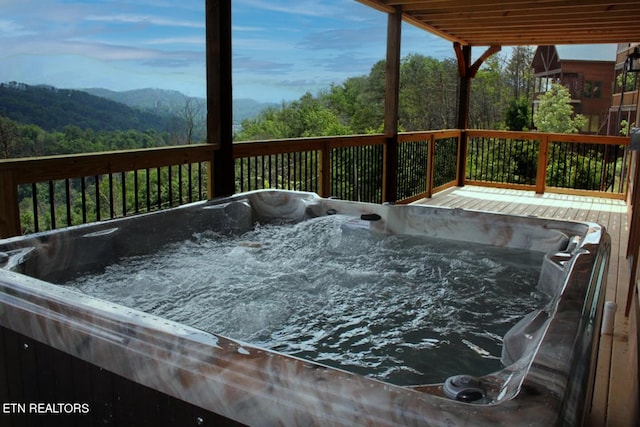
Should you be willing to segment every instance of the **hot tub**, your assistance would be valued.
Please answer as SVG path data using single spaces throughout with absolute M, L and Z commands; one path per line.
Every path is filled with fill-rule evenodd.
M 590 408 L 610 239 L 600 225 L 434 207 L 378 205 L 321 198 L 311 193 L 265 190 L 189 205 L 166 211 L 81 226 L 0 241 L 0 319 L 4 361 L 0 379 L 7 384 L 0 399 L 14 403 L 3 411 L 3 417 L 44 416 L 91 417 L 109 425 L 144 421 L 161 424 L 334 425 L 537 425 L 580 425 Z M 500 363 L 490 371 L 469 373 L 462 363 L 460 371 L 437 383 L 419 383 L 420 374 L 405 383 L 348 369 L 326 360 L 310 360 L 259 344 L 186 325 L 189 319 L 179 322 L 80 291 L 66 283 L 78 277 L 98 277 L 97 289 L 104 271 L 123 259 L 143 257 L 169 246 L 213 231 L 215 236 L 242 236 L 235 244 L 244 251 L 261 250 L 264 243 L 241 240 L 259 225 L 276 223 L 286 228 L 304 223 L 323 222 L 329 215 L 342 217 L 338 230 L 347 241 L 364 232 L 385 243 L 388 236 L 410 236 L 464 244 L 473 252 L 483 247 L 526 252 L 539 261 L 535 291 L 545 296 L 537 306 L 525 307 L 500 338 Z M 242 294 L 243 277 L 228 280 Z M 467 340 L 462 340 L 483 357 L 487 352 Z M 29 406 L 36 402 L 51 403 L 51 407 Z M 410 269 L 413 276 L 420 276 L 421 269 Z M 393 285 L 381 288 L 393 294 Z M 421 313 L 418 303 L 411 313 Z M 461 281 L 480 281 L 472 276 Z

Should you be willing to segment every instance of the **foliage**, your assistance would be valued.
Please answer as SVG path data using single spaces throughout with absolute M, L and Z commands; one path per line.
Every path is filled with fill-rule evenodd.
M 619 179 L 624 163 L 624 146 L 599 146 L 595 144 L 552 143 L 549 148 L 551 161 L 547 167 L 546 176 L 546 184 L 550 186 L 579 189 L 602 191 L 611 191 L 620 192 L 625 181 Z
M 517 131 L 523 131 L 528 130 L 530 122 L 530 106 L 529 101 L 525 98 L 521 98 L 510 101 L 506 111 L 505 123 L 508 130 Z
M 349 133 L 349 128 L 341 123 L 337 116 L 328 108 L 324 105 L 322 100 L 315 98 L 308 92 L 297 101 L 287 104 L 283 104 L 280 109 L 272 108 L 267 108 L 256 118 L 243 121 L 241 130 L 234 138 L 240 140 L 275 139 L 307 137 L 312 136 L 344 135 Z
M 108 131 L 132 129 L 142 131 L 153 129 L 158 132 L 167 131 L 175 117 L 168 115 L 160 115 L 144 111 L 81 91 L 61 89 L 45 86 L 32 86 L 16 83 L 2 83 L 0 87 L 0 113 L 17 122 L 25 124 L 34 124 L 48 131 L 59 130 L 70 124 L 83 129 L 91 128 L 95 131 Z
M 518 100 L 519 99 L 526 99 L 530 98 L 533 84 L 533 70 L 531 67 L 534 55 L 534 48 L 526 46 L 518 46 L 513 48 L 512 53 L 508 61 L 506 68 L 503 73 L 503 82 L 505 87 L 510 89 L 512 93 L 507 98 Z
M 519 140 L 507 138 L 473 138 L 469 144 L 467 158 L 467 174 L 469 179 L 502 183 L 531 185 L 536 183 L 537 162 L 539 147 L 537 141 L 527 140 Z
M 548 91 L 539 97 L 539 102 L 538 107 L 533 116 L 535 127 L 542 132 L 567 133 L 577 133 L 586 123 L 586 118 L 580 114 L 573 116 L 573 108 L 571 105 L 571 97 L 568 89 L 558 83 L 553 83 Z
M 627 136 L 631 134 L 633 129 L 634 127 L 635 129 L 635 122 L 632 122 L 630 126 L 629 123 L 626 119 L 622 119 L 620 123 L 620 128 L 619 132 L 621 136 Z
M 405 57 L 401 64 L 400 71 L 400 85 L 399 116 L 400 128 L 406 131 L 442 129 L 454 128 L 456 124 L 457 86 L 458 82 L 456 62 L 448 59 L 440 61 L 430 57 L 413 54 Z
M 638 80 L 638 73 L 624 71 L 616 76 L 616 87 L 621 89 L 622 91 L 626 92 L 635 90 Z
M 0 114 L 0 145 L 1 153 L 0 158 L 10 158 L 12 154 L 15 150 L 19 140 L 18 135 L 18 127 L 16 123 L 11 120 L 4 117 Z
M 0 142 L 2 149 L 2 158 L 12 158 L 81 153 L 118 150 L 146 148 L 165 146 L 169 144 L 169 133 L 159 133 L 154 130 L 150 130 L 143 132 L 135 130 L 117 131 L 100 131 L 96 132 L 92 129 L 84 130 L 77 126 L 67 125 L 60 131 L 46 131 L 38 126 L 31 124 L 21 124 L 0 115 Z
M 505 107 L 507 100 L 506 94 L 507 86 L 502 84 L 505 75 L 499 56 L 493 56 L 486 61 L 484 67 L 479 70 L 476 76 L 472 81 L 472 95 L 470 101 L 469 126 L 473 128 L 485 129 L 504 128 L 503 119 Z

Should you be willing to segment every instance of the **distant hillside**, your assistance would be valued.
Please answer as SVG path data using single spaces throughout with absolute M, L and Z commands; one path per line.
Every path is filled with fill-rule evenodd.
M 134 129 L 141 131 L 152 129 L 159 131 L 168 131 L 175 119 L 167 114 L 158 114 L 131 107 L 118 102 L 77 90 L 59 89 L 49 86 L 33 86 L 13 82 L 0 84 L 0 114 L 18 122 L 26 124 L 35 124 L 46 130 L 61 130 L 68 125 L 74 125 L 84 129 L 90 128 L 96 131 L 105 130 L 109 131 Z
M 187 96 L 178 91 L 149 88 L 125 91 L 116 91 L 100 88 L 82 89 L 87 93 L 121 103 L 128 106 L 152 112 L 165 114 L 170 113 L 175 113 L 184 107 Z M 206 101 L 202 98 L 194 98 L 204 105 Z
M 52 86 L 40 85 L 35 86 L 12 82 L 0 84 L 0 114 L 23 124 L 35 124 L 46 130 L 61 130 L 68 125 L 74 125 L 83 129 L 104 130 L 108 131 L 132 129 L 142 131 L 153 129 L 160 132 L 168 131 L 174 133 L 184 126 L 185 108 L 187 101 L 192 102 L 192 111 L 196 114 L 194 136 L 197 141 L 205 136 L 206 100 L 202 98 L 190 98 L 177 91 L 157 89 L 143 89 L 120 92 L 97 88 L 81 90 L 60 89 Z M 263 103 L 250 99 L 238 99 L 233 102 L 234 122 L 239 125 L 243 120 L 255 117 L 265 108 L 279 105 L 274 103 Z
M 144 110 L 159 113 L 179 114 L 184 108 L 187 96 L 177 91 L 172 90 L 154 89 L 150 88 L 125 91 L 112 91 L 107 89 L 97 88 L 83 89 L 88 93 L 122 103 L 131 107 L 140 108 Z M 246 119 L 254 118 L 263 110 L 268 107 L 280 105 L 276 103 L 264 103 L 252 99 L 242 98 L 233 100 L 233 119 L 235 123 L 239 123 Z M 203 117 L 206 112 L 206 99 L 194 97 L 190 98 L 204 107 L 201 110 Z
M 239 99 L 234 99 L 233 104 L 233 116 L 234 122 L 239 123 L 246 119 L 250 119 L 255 117 L 259 114 L 265 109 L 269 107 L 277 107 L 280 105 L 277 103 L 268 103 L 260 102 L 252 99 L 244 98 Z

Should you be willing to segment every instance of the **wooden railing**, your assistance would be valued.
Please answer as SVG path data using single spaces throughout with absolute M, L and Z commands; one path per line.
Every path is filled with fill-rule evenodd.
M 48 229 L 111 218 L 174 206 L 208 197 L 207 162 L 211 161 L 216 146 L 212 144 L 194 145 L 135 150 L 8 160 L 0 160 L 0 236 L 5 237 Z
M 467 142 L 466 174 L 465 183 L 498 187 L 531 189 L 539 193 L 548 191 L 581 195 L 594 195 L 625 200 L 627 192 L 629 159 L 626 148 L 630 139 L 622 137 L 573 134 L 561 134 L 530 132 L 508 132 L 502 131 L 468 130 L 466 134 Z
M 0 238 L 8 236 L 151 211 L 212 197 L 209 187 L 210 162 L 217 148 L 214 144 L 193 145 L 128 151 L 7 160 L 0 160 Z M 396 187 L 398 203 L 414 201 L 454 185 L 467 184 L 530 189 L 540 193 L 548 191 L 626 198 L 628 161 L 626 147 L 629 138 L 478 130 L 445 130 L 403 133 L 398 134 L 397 176 Z M 263 188 L 279 188 L 317 192 L 322 196 L 380 203 L 385 193 L 388 141 L 386 135 L 365 135 L 243 142 L 232 145 L 235 165 L 235 188 L 237 192 Z M 461 153 L 466 153 L 464 163 L 460 164 Z M 464 178 L 458 175 L 460 170 L 466 171 Z
M 243 142 L 234 144 L 236 191 L 244 191 L 266 188 L 275 188 L 315 192 L 324 197 L 336 197 L 349 200 L 382 203 L 385 166 L 384 152 L 387 139 L 383 134 L 349 136 Z M 401 133 L 398 137 L 398 172 L 397 189 L 399 202 L 409 202 L 432 194 L 434 187 L 442 189 L 455 184 L 456 178 L 457 149 L 460 135 L 459 130 Z M 442 165 L 441 170 L 433 166 Z
M 461 132 L 457 130 L 400 133 L 398 139 L 399 144 L 398 169 L 398 193 L 400 203 L 408 203 L 426 197 L 430 197 L 435 193 L 457 184 L 458 180 L 457 175 Z
M 381 176 L 383 147 L 386 142 L 385 135 L 367 135 L 309 138 L 293 140 L 274 140 L 243 142 L 234 144 L 233 156 L 235 160 L 236 180 L 236 191 L 245 191 L 266 188 L 274 188 L 315 192 L 324 197 L 334 196 L 346 199 L 376 202 L 380 201 Z M 376 191 L 370 191 L 375 182 Z M 361 191 L 366 186 L 366 195 Z

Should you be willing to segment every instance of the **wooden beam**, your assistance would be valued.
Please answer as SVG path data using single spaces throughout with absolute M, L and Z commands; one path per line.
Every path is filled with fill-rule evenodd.
M 413 8 L 407 5 L 403 6 L 403 11 L 410 14 L 416 18 L 427 20 L 432 19 L 441 24 L 457 23 L 466 21 L 473 25 L 486 22 L 497 22 L 508 19 L 509 23 L 516 22 L 527 22 L 536 23 L 553 22 L 560 19 L 569 18 L 586 20 L 597 19 L 612 19 L 612 15 L 603 14 L 602 6 L 588 5 L 582 5 L 578 10 L 574 8 L 545 8 L 533 2 L 529 2 L 530 7 L 511 9 L 507 11 L 502 8 L 483 9 L 476 6 L 472 11 L 471 9 L 443 12 L 431 10 L 424 10 Z M 620 5 L 615 9 L 621 19 L 625 19 L 628 15 L 632 17 L 637 10 L 637 5 L 630 4 L 626 5 Z
M 212 167 L 209 168 L 208 185 L 209 198 L 232 195 L 235 191 L 235 170 L 233 158 L 232 109 L 232 79 L 231 60 L 232 56 L 231 37 L 231 0 L 206 0 L 206 52 L 207 74 L 207 143 L 218 144 L 219 150 L 215 152 L 212 161 Z
M 384 132 L 387 138 L 387 143 L 385 147 L 385 158 L 383 174 L 383 202 L 395 202 L 397 198 L 397 172 L 398 150 L 398 127 L 399 93 L 401 42 L 402 11 L 400 7 L 396 7 L 395 12 L 388 15 L 386 70 Z
M 470 51 L 469 53 L 469 57 L 466 56 L 463 46 L 459 43 L 454 43 L 453 45 L 458 64 L 459 77 L 464 78 L 474 78 L 482 64 L 491 56 L 501 50 L 501 46 L 494 45 L 489 47 L 473 64 L 469 65 L 470 61 Z
M 468 63 L 470 59 L 466 57 L 461 44 L 457 42 L 453 42 L 453 46 L 457 61 L 459 77 L 462 78 L 466 77 L 468 68 Z M 460 128 L 463 129 L 465 128 Z
M 491 56 L 501 50 L 501 46 L 493 45 L 488 48 L 471 66 L 469 69 L 469 77 L 474 78 L 482 64 Z
M 471 46 L 462 46 L 458 43 L 454 43 L 454 48 L 458 61 L 459 79 L 458 118 L 457 116 L 458 127 L 461 131 L 465 131 L 468 127 L 468 122 L 470 99 L 471 80 L 472 76 L 470 74 Z M 461 143 L 466 142 L 466 137 L 461 137 Z M 459 162 L 464 164 L 466 162 Z
M 474 63 L 470 65 L 471 59 L 471 46 L 462 46 L 460 43 L 454 42 L 453 47 L 457 58 L 459 77 L 458 122 L 458 127 L 462 133 L 460 139 L 457 177 L 459 186 L 463 186 L 465 181 L 466 173 L 467 137 L 465 133 L 468 126 L 471 83 L 471 79 L 475 77 L 480 67 L 488 57 L 501 50 L 501 46 L 494 45 L 489 47 Z

